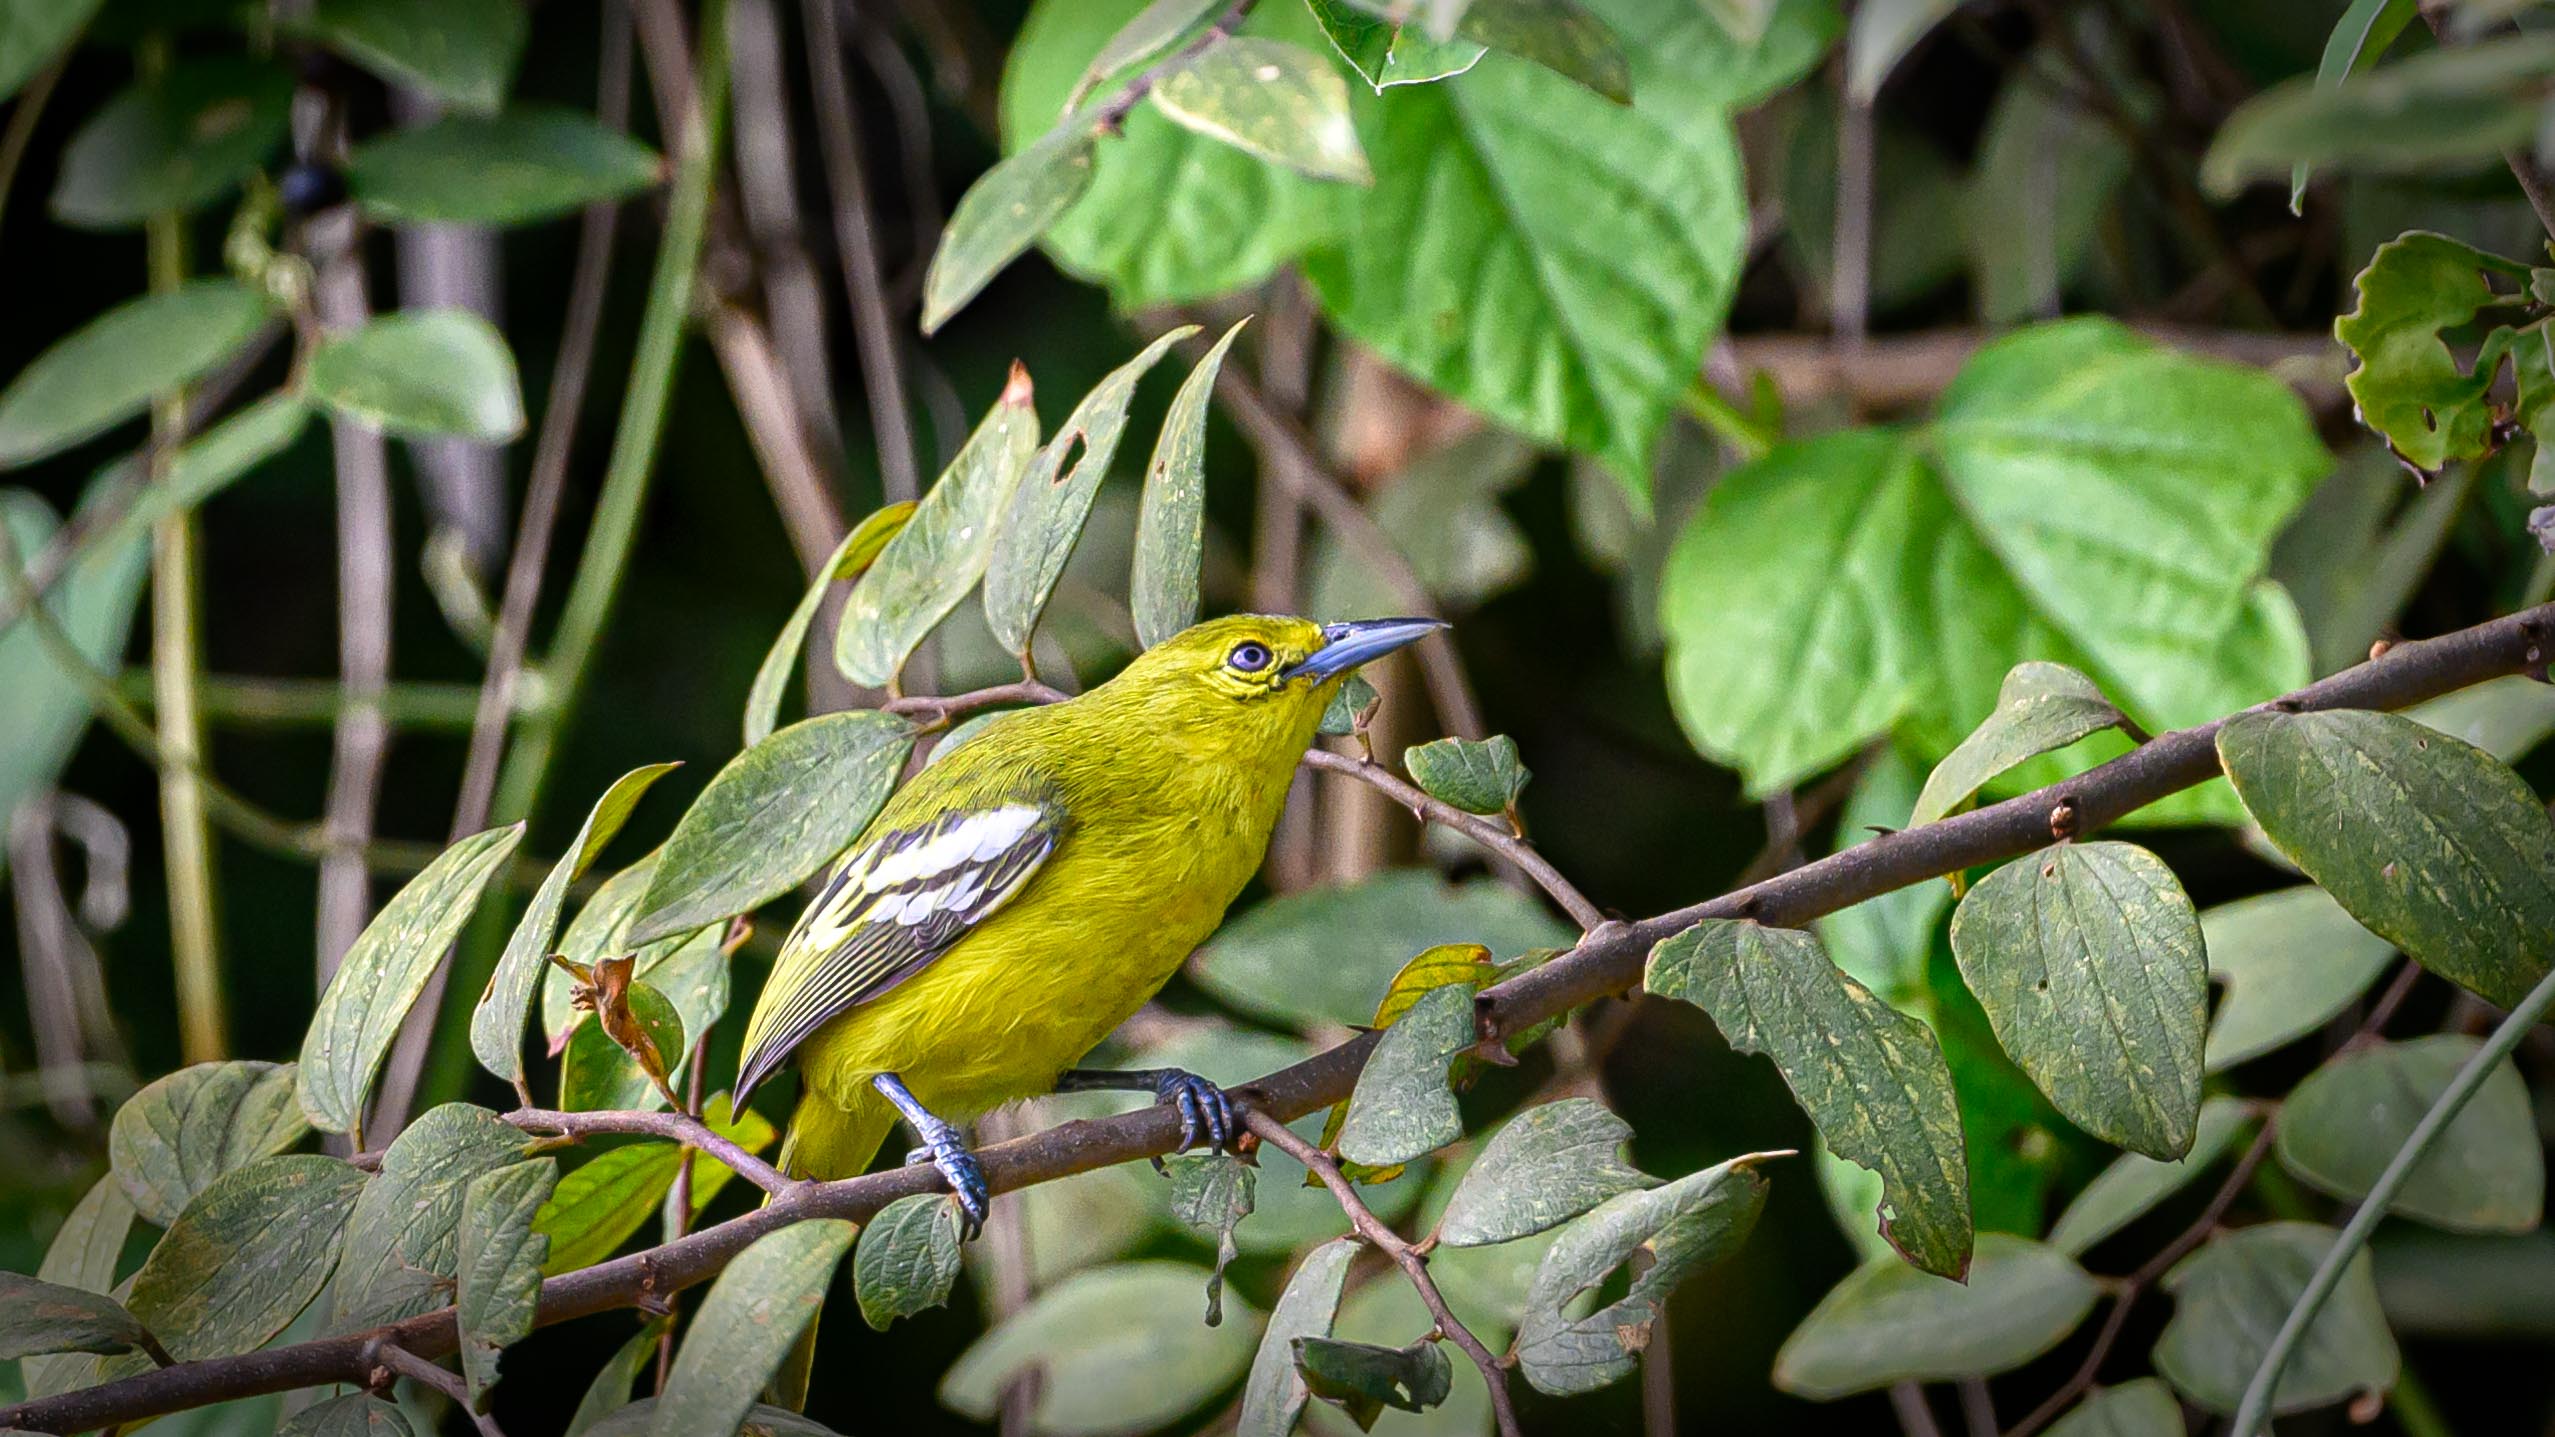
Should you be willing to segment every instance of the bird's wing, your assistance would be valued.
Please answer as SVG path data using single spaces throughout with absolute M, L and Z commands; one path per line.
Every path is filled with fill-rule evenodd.
M 733 1102 L 740 1103 L 818 1027 L 919 972 L 1021 892 L 1052 851 L 1063 826 L 1063 811 L 1051 802 L 1023 800 L 946 811 L 923 824 L 878 834 L 848 856 L 799 920 L 786 941 L 749 1028 Z

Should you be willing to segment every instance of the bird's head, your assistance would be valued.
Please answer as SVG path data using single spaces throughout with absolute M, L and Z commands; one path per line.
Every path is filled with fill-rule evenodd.
M 1440 620 L 1404 618 L 1359 620 L 1324 625 L 1290 616 L 1239 615 L 1200 622 L 1139 655 L 1108 687 L 1137 697 L 1162 726 L 1264 731 L 1272 745 L 1308 743 L 1321 714 L 1349 673 L 1446 625 Z

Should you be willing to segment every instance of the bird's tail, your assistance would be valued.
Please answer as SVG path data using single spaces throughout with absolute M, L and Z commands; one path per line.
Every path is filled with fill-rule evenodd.
M 864 1093 L 868 1101 L 853 1109 L 840 1108 L 812 1089 L 804 1092 L 787 1130 L 779 1157 L 779 1167 L 787 1177 L 829 1180 L 857 1175 L 866 1169 L 894 1124 L 896 1114 L 883 1098 Z M 821 1309 L 809 1322 L 767 1389 L 766 1400 L 792 1411 L 804 1411 L 815 1352 Z

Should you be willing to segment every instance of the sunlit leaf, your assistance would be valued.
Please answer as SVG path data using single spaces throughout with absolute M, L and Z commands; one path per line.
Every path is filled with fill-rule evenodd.
M 111 99 L 80 127 L 63 149 L 50 209 L 65 224 L 91 229 L 135 229 L 157 212 L 188 212 L 210 204 L 254 172 L 286 138 L 293 85 L 291 71 L 272 61 L 234 55 L 193 57 L 173 63 L 162 76 L 140 80 Z
M 116 1178 L 142 1217 L 165 1228 L 216 1178 L 252 1160 L 284 1151 L 311 1131 L 294 1099 L 294 1065 L 236 1061 L 193 1065 L 147 1085 L 117 1110 L 109 1139 L 109 1154 Z
M 2460 1034 L 2441 1035 L 2347 1050 L 2302 1080 L 2285 1101 L 2276 1130 L 2276 1151 L 2284 1167 L 2307 1183 L 2348 1202 L 2362 1199 L 2455 1075 L 2480 1049 L 2480 1040 Z M 2527 1232 L 2538 1227 L 2544 1207 L 2545 1165 L 2526 1085 L 2508 1060 L 2497 1066 L 2413 1168 L 2388 1211 L 2447 1230 L 2466 1232 Z
M 2555 927 L 2555 821 L 2520 777 L 2479 750 L 2399 716 L 2359 711 L 2241 714 L 2220 729 L 2216 745 L 2229 777 L 2270 840 L 2360 923 L 2430 969 L 2504 1007 L 2517 1004 L 2555 958 L 2543 940 Z
M 1520 761 L 1515 740 L 1502 733 L 1480 742 L 1448 737 L 1406 749 L 1403 760 L 1414 781 L 1429 794 L 1457 808 L 1480 815 L 1513 812 L 1515 801 L 1532 774 Z
M 2221 1231 L 2164 1276 L 2163 1287 L 2175 1297 L 2175 1311 L 2154 1349 L 2155 1367 L 2184 1397 L 2220 1415 L 2232 1413 L 2272 1338 L 2337 1235 L 2332 1228 L 2301 1222 L 2275 1222 Z M 2342 1279 L 2291 1355 L 2273 1395 L 2272 1412 L 2286 1414 L 2336 1402 L 2355 1393 L 2392 1388 L 2399 1370 L 2400 1355 L 2380 1309 L 2366 1251 L 2353 1255 Z
M 2016 665 L 2001 683 L 1995 708 L 1928 776 L 1907 825 L 1913 828 L 1959 810 L 1985 784 L 2029 758 L 2068 746 L 2088 735 L 2124 722 L 2122 716 L 2084 675 L 2062 664 L 2032 661 Z
M 1469 71 L 1487 51 L 1485 46 L 1469 40 L 1432 40 L 1424 27 L 1393 23 L 1343 0 L 1308 0 L 1309 8 L 1336 52 L 1379 94 L 1396 85 L 1434 82 Z
M 1237 1430 L 1240 1437 L 1288 1437 L 1310 1394 L 1293 1358 L 1295 1341 L 1329 1335 L 1349 1265 L 1360 1250 L 1359 1241 L 1343 1237 L 1323 1244 L 1304 1256 L 1276 1302 L 1245 1383 Z
M 1832 1151 L 1880 1174 L 1885 1185 L 1879 1230 L 1908 1260 L 1926 1271 L 1956 1278 L 1968 1268 L 1972 1249 L 1967 1160 L 1950 1074 L 1934 1035 L 1924 1024 L 1887 1006 L 1830 964 L 1815 938 L 1801 931 L 1712 919 L 1660 943 L 1648 958 L 1646 990 L 1692 1003 L 1709 1013 L 1734 1048 L 1771 1057 Z
M 1148 465 L 1138 518 L 1134 563 L 1130 579 L 1130 606 L 1140 644 L 1151 648 L 1197 621 L 1204 524 L 1206 428 L 1215 380 L 1227 352 L 1249 319 L 1235 322 L 1193 368 L 1171 402 Z
M 1373 179 L 1350 116 L 1348 88 L 1326 58 L 1302 46 L 1256 37 L 1233 37 L 1213 45 L 1158 80 L 1150 97 L 1158 109 L 1185 127 L 1312 178 L 1369 185 Z
M 245 343 L 270 317 L 267 301 L 256 290 L 229 280 L 199 278 L 168 292 L 127 301 L 50 346 L 0 390 L 0 469 L 26 464 L 81 442 L 138 413 L 156 393 L 180 386 L 214 368 Z
M 1137 383 L 1179 341 L 1198 331 L 1192 324 L 1168 330 L 1132 359 L 1113 370 L 1085 396 L 1036 456 L 996 521 L 984 587 L 984 612 L 995 639 L 1014 655 L 1026 655 L 1038 621 L 1090 514 L 1092 501 L 1116 453 Z
M 1828 1400 L 1905 1381 L 1931 1381 L 1990 1375 L 2021 1366 L 2060 1343 L 2089 1313 L 2097 1293 L 2093 1280 L 2069 1258 L 2049 1247 L 2003 1233 L 1982 1233 L 1965 1283 L 1955 1283 L 1886 1258 L 1867 1262 L 1832 1289 L 1786 1340 L 1776 1358 L 1773 1381 L 1779 1389 L 1815 1400 Z
M 508 443 L 522 432 L 525 416 L 513 357 L 502 335 L 486 319 L 463 309 L 404 310 L 372 319 L 361 328 L 325 340 L 310 358 L 305 382 L 312 397 L 342 415 L 403 437 L 453 435 L 489 443 Z
M 520 225 L 567 214 L 594 202 L 629 196 L 657 182 L 664 159 L 647 146 L 579 111 L 547 105 L 521 107 L 496 116 L 452 115 L 417 128 L 390 131 L 355 148 L 346 161 L 346 180 L 356 200 L 373 219 L 395 223 L 443 222 L 500 226 Z
M 939 1397 L 944 1404 L 978 1422 L 991 1422 L 1015 1376 L 1033 1365 L 1041 1372 L 1030 1420 L 1035 1430 L 1053 1435 L 1148 1431 L 1193 1410 L 1243 1374 L 1257 1338 L 1262 1315 L 1238 1297 L 1227 1299 L 1227 1321 L 1213 1328 L 1198 1322 L 1194 1302 L 1206 1270 L 1185 1263 L 1150 1261 L 1096 1268 L 1068 1277 L 976 1340 L 940 1380 Z
M 853 1266 L 856 1295 L 863 1318 L 873 1329 L 884 1331 L 895 1320 L 945 1304 L 961 1268 L 958 1210 L 947 1194 L 929 1193 L 907 1196 L 887 1205 L 861 1229 Z
M 2214 1096 L 2202 1105 L 2196 1123 L 2196 1134 L 2190 1151 L 2179 1160 L 2163 1161 L 2134 1153 L 2123 1154 L 2097 1175 L 2062 1212 L 2048 1234 L 2049 1245 L 2075 1258 L 2189 1185 L 2227 1154 L 2246 1122 L 2246 1104 L 2240 1099 Z
M 484 1407 L 504 1349 L 521 1340 L 532 1331 L 549 1240 L 533 1228 L 533 1219 L 550 1195 L 557 1178 L 556 1160 L 541 1157 L 484 1173 L 467 1184 L 460 1208 L 455 1301 L 463 1370 L 473 1397 Z
M 862 710 L 820 715 L 783 728 L 731 760 L 712 780 L 677 825 L 664 846 L 626 940 L 634 948 L 750 911 L 792 889 L 849 846 L 885 801 L 912 744 L 911 725 L 882 711 Z
M 2312 885 L 2300 885 L 2210 908 L 2200 915 L 2210 973 L 2226 990 L 2213 1017 L 2206 1041 L 2206 1068 L 2213 1073 L 2281 1047 L 2319 1029 L 2347 1008 L 2385 970 L 2394 946 L 2358 925 L 2325 891 Z
M 524 1160 L 531 1140 L 486 1110 L 456 1101 L 421 1114 L 384 1152 L 379 1171 L 367 1186 L 348 1223 L 345 1252 L 331 1296 L 330 1331 L 345 1334 L 450 1305 L 459 1262 L 460 1231 L 466 1191 L 478 1177 Z
M 1498 1131 L 1474 1160 L 1448 1202 L 1436 1230 L 1443 1245 L 1460 1247 L 1502 1243 L 1546 1230 L 1624 1192 L 1653 1185 L 1656 1181 L 1624 1161 L 1622 1153 L 1633 1132 L 1626 1122 L 1590 1099 L 1571 1098 L 1526 1109 Z
M 487 883 L 511 855 L 524 830 L 521 823 L 481 832 L 452 845 L 391 898 L 347 951 L 322 997 L 302 1045 L 295 1089 L 304 1112 L 323 1132 L 350 1132 L 359 1122 L 373 1081 L 390 1045 L 433 971 L 466 923 Z
M 693 1434 L 732 1431 L 756 1404 L 756 1398 L 820 1306 L 837 1266 L 856 1240 L 856 1223 L 820 1217 L 780 1228 L 758 1239 L 725 1268 L 701 1303 L 682 1344 L 650 1425 L 657 1437 L 689 1437 Z
M 338 1159 L 313 1154 L 260 1158 L 217 1179 L 178 1217 L 134 1277 L 127 1306 L 180 1362 L 236 1354 L 260 1347 L 300 1314 L 339 1264 L 340 1239 L 367 1183 L 365 1174 Z
M 930 335 L 1051 227 L 1091 185 L 1097 139 L 1091 123 L 1069 115 L 1037 141 L 997 163 L 970 186 L 952 211 L 925 277 L 921 326 Z
M 301 25 L 331 48 L 388 81 L 417 88 L 464 112 L 489 113 L 502 106 L 524 47 L 528 22 L 520 0 L 315 0 Z

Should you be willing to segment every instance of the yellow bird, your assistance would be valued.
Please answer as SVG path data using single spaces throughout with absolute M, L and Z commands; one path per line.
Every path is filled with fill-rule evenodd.
M 1142 654 L 1111 680 L 1074 699 L 1006 715 L 920 773 L 885 805 L 792 929 L 746 1029 L 736 1104 L 794 1057 L 805 1085 L 781 1154 L 790 1176 L 830 1179 L 863 1172 L 900 1115 L 956 1194 L 971 1234 L 983 1221 L 989 1192 L 958 1125 L 994 1107 L 1061 1088 L 1148 1091 L 1182 1113 L 1184 1149 L 1202 1136 L 1221 1147 L 1235 1131 L 1223 1093 L 1180 1069 L 1093 1073 L 1072 1066 L 1157 992 L 1217 923 L 1261 863 L 1295 769 L 1329 701 L 1350 671 L 1445 625 L 1421 618 L 1318 624 L 1294 617 L 1238 616 L 1199 623 Z

